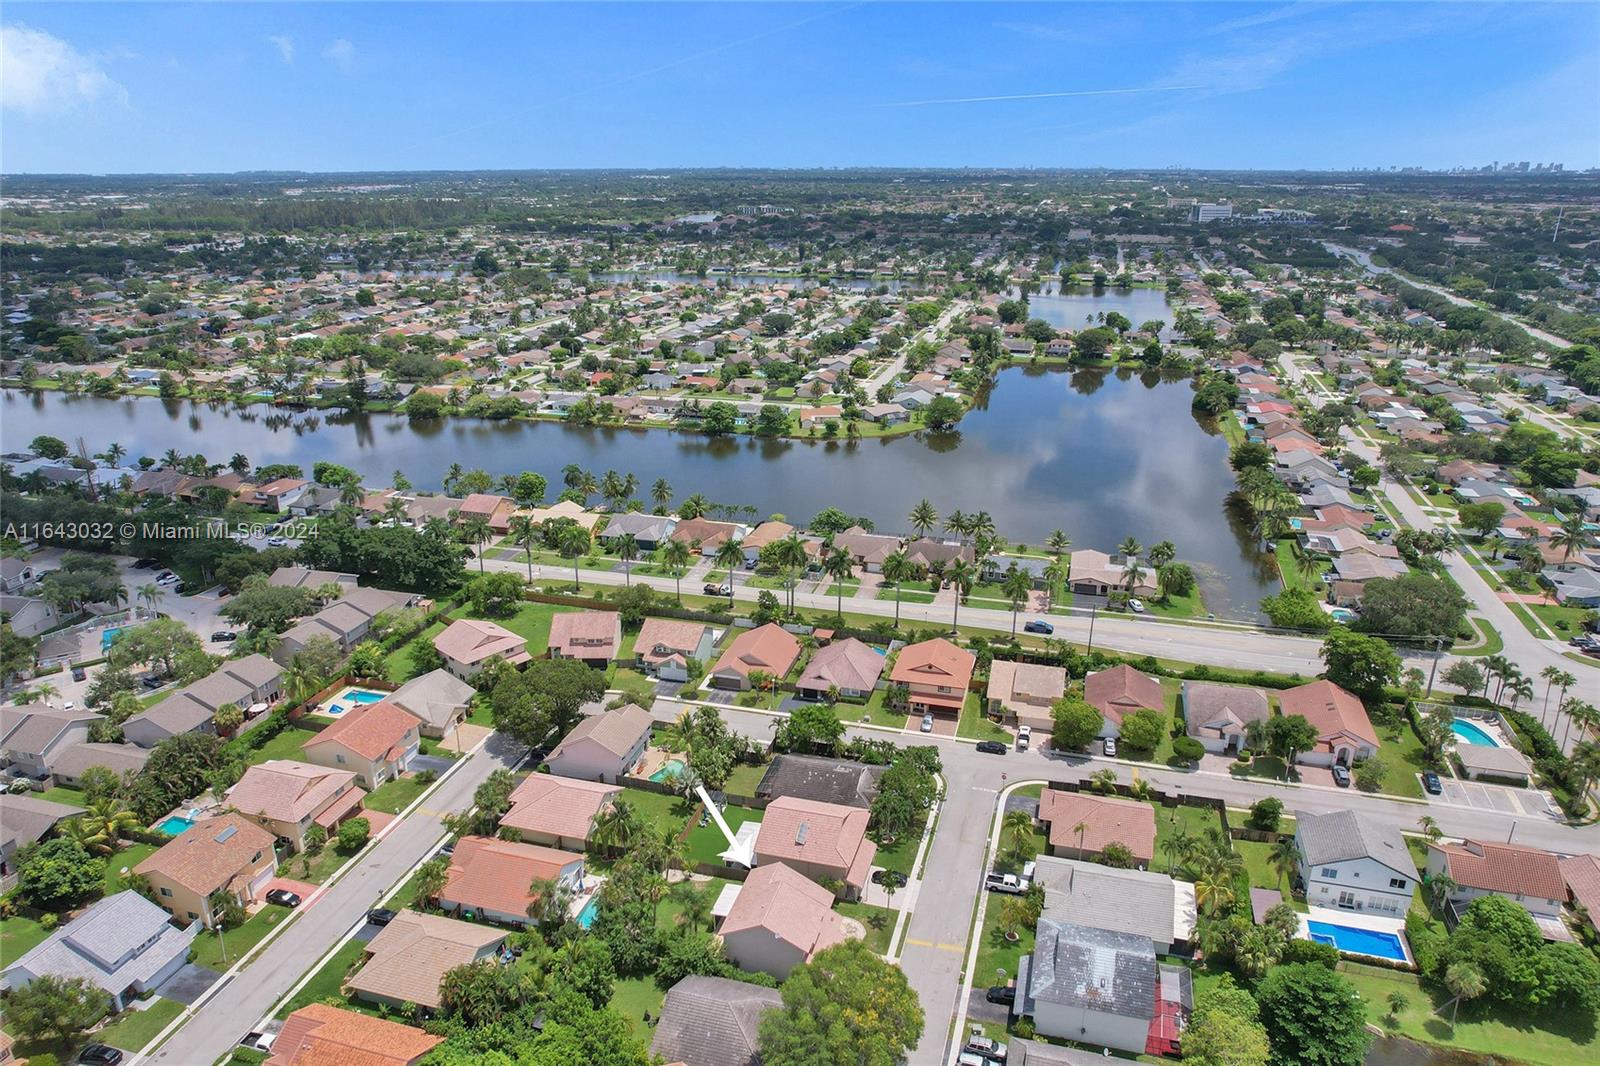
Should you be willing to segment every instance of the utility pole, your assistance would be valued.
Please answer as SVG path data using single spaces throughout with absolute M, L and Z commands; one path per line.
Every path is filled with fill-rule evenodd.
M 1093 638 L 1095 621 L 1097 614 L 1097 607 L 1091 607 L 1091 624 L 1089 630 L 1086 654 L 1092 653 L 1093 645 Z
M 1427 688 L 1426 695 L 1431 696 L 1436 672 L 1439 659 L 1442 653 L 1442 649 L 1443 637 L 1435 636 L 1435 654 L 1431 663 Z

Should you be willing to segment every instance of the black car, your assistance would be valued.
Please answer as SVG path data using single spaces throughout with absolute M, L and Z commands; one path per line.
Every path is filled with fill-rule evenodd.
M 369 923 L 378 926 L 385 926 L 397 917 L 397 911 L 387 908 L 375 908 L 367 912 L 367 919 Z
M 149 558 L 144 558 L 136 561 L 132 566 L 133 569 L 145 570 L 158 568 L 161 564 L 158 560 Z
M 165 681 L 158 677 L 150 676 L 142 677 L 140 682 L 143 687 L 150 690 L 158 689 L 164 685 Z
M 92 1043 L 87 1045 L 80 1051 L 76 1061 L 79 1066 L 114 1066 L 122 1060 L 124 1056 L 122 1051 L 109 1045 L 98 1043 Z
M 1023 627 L 1025 632 L 1049 635 L 1054 633 L 1054 628 L 1052 624 L 1041 620 L 1030 620 Z
M 1016 996 L 1016 990 L 1014 986 L 992 986 L 986 990 L 986 1000 L 991 1003 L 1002 1004 L 1014 1004 Z
M 1002 742 L 991 740 L 979 742 L 976 746 L 976 750 L 981 753 L 1005 755 L 1008 749 L 1006 744 Z
M 297 893 L 284 889 L 273 889 L 266 893 L 265 900 L 270 903 L 290 908 L 298 907 L 302 902 L 301 896 Z
M 74 681 L 81 682 L 86 679 L 86 670 L 81 666 L 73 666 L 71 669 L 71 676 Z
M 1438 773 L 1431 771 L 1425 771 L 1422 775 L 1422 780 L 1423 786 L 1426 792 L 1432 795 L 1438 795 L 1442 794 L 1442 786 Z
M 216 642 L 233 642 L 237 640 L 237 635 L 234 631 L 221 630 L 212 633 L 210 637 L 211 641 Z

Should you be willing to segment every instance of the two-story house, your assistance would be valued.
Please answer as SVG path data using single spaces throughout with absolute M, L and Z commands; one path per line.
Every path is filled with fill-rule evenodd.
M 905 686 L 908 711 L 915 715 L 931 714 L 959 717 L 977 664 L 975 656 L 943 638 L 936 638 L 906 646 L 900 650 L 889 678 L 891 683 Z
M 308 760 L 316 765 L 354 772 L 356 784 L 370 790 L 403 773 L 420 747 L 420 721 L 403 709 L 385 700 L 352 708 L 301 746 Z
M 1402 918 L 1410 906 L 1419 875 L 1408 849 L 1397 827 L 1367 819 L 1348 810 L 1322 814 L 1298 814 L 1296 842 L 1308 905 L 1356 911 L 1373 911 Z

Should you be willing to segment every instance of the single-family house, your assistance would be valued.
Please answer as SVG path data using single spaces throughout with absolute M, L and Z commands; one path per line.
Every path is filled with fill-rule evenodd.
M 253 654 L 234 660 L 228 660 L 209 675 L 178 690 L 146 710 L 127 719 L 123 724 L 123 733 L 128 742 L 151 749 L 162 741 L 187 732 L 215 733 L 214 716 L 223 706 L 231 704 L 247 715 L 257 714 L 282 697 L 283 667 L 265 655 Z
M 353 772 L 358 786 L 371 790 L 403 773 L 420 747 L 420 723 L 412 714 L 386 700 L 358 705 L 346 711 L 331 724 L 301 745 L 308 761 L 320 766 Z
M 605 544 L 614 545 L 627 535 L 633 536 L 637 549 L 642 552 L 652 552 L 668 539 L 676 524 L 676 519 L 669 516 L 650 515 L 638 512 L 626 512 L 611 516 L 599 537 Z
M 1467 838 L 1458 844 L 1443 842 L 1429 842 L 1425 867 L 1427 878 L 1448 877 L 1453 884 L 1447 896 L 1449 904 L 1458 911 L 1482 896 L 1497 895 L 1520 904 L 1528 911 L 1548 939 L 1571 940 L 1571 934 L 1560 919 L 1568 895 L 1558 856 L 1548 851 L 1528 846 Z
M 1155 810 L 1149 803 L 1117 797 L 1102 796 L 1046 788 L 1042 792 L 1039 805 L 1039 820 L 1046 825 L 1051 856 L 1084 859 L 1102 854 L 1110 844 L 1119 843 L 1127 848 L 1136 862 L 1147 866 L 1153 858 L 1156 836 Z
M 47 777 L 56 755 L 67 748 L 87 741 L 90 725 L 102 719 L 100 715 L 83 710 L 56 710 L 38 703 L 0 708 L 0 762 L 13 772 L 39 779 Z
M 799 657 L 800 645 L 795 636 L 775 623 L 768 623 L 741 633 L 730 642 L 711 672 L 710 682 L 714 687 L 743 691 L 751 688 L 751 675 L 759 671 L 777 680 L 785 677 Z
M 1048 732 L 1053 726 L 1052 704 L 1065 694 L 1066 673 L 1063 667 L 996 659 L 991 662 L 986 695 L 988 713 L 1010 724 Z
M 75 788 L 80 784 L 85 771 L 92 767 L 103 767 L 120 777 L 141 770 L 152 754 L 152 750 L 125 743 L 117 744 L 86 742 L 61 748 L 54 754 L 51 766 L 51 774 L 56 784 Z
M 496 656 L 517 667 L 531 660 L 525 640 L 519 635 L 491 621 L 462 618 L 454 621 L 433 638 L 434 647 L 439 651 L 449 672 L 462 680 L 469 680 L 478 674 L 488 660 Z
M 239 780 L 227 794 L 227 805 L 251 821 L 274 834 L 280 847 L 290 853 L 304 850 L 306 832 L 314 825 L 320 826 L 330 838 L 342 822 L 359 814 L 366 793 L 354 783 L 354 771 L 334 769 L 291 760 L 269 760 L 247 768 Z
M 388 694 L 385 699 L 418 719 L 422 736 L 442 738 L 463 721 L 468 714 L 476 691 L 472 686 L 443 668 L 438 668 L 407 681 L 398 689 Z
M 195 920 L 181 928 L 171 924 L 165 911 L 136 892 L 127 890 L 97 900 L 76 918 L 51 933 L 43 941 L 16 958 L 7 960 L 0 980 L 7 991 L 18 990 L 43 977 L 81 979 L 109 994 L 113 1011 L 121 1011 L 134 1000 L 162 985 L 186 964 L 190 946 L 200 929 Z
M 635 640 L 635 654 L 640 668 L 646 673 L 664 680 L 686 682 L 690 677 L 689 663 L 692 659 L 703 668 L 709 663 L 714 644 L 714 630 L 702 623 L 673 619 L 648 618 L 644 622 Z
M 583 855 L 540 846 L 480 836 L 464 836 L 457 841 L 438 901 L 443 910 L 466 914 L 508 925 L 526 926 L 531 921 L 529 910 L 540 898 L 530 887 L 537 881 L 559 882 L 576 891 L 583 887 L 584 861 Z
M 647 711 L 633 703 L 622 707 L 587 716 L 572 729 L 549 754 L 544 763 L 549 773 L 556 776 L 615 784 L 628 775 L 642 758 L 651 734 L 652 719 Z
M 274 834 L 235 812 L 199 821 L 134 867 L 134 872 L 148 880 L 155 902 L 181 922 L 199 922 L 208 928 L 212 926 L 212 897 L 221 890 L 246 904 L 258 899 L 273 876 L 277 863 Z
M 445 1039 L 409 1025 L 319 1003 L 312 1003 L 289 1014 L 271 1046 L 271 1055 L 263 1066 L 326 1066 L 335 1062 L 363 1066 L 412 1066 Z
M 717 905 L 717 930 L 728 958 L 743 970 L 766 973 L 783 981 L 794 967 L 809 961 L 818 952 L 847 939 L 842 915 L 832 909 L 834 894 L 787 865 L 779 862 L 756 866 L 742 884 L 728 885 Z
M 500 821 L 501 828 L 515 830 L 519 841 L 560 849 L 581 851 L 586 849 L 597 818 L 612 805 L 623 789 L 617 785 L 535 772 L 526 778 L 509 794 L 509 808 Z
M 736 523 L 715 521 L 701 517 L 679 521 L 670 534 L 671 539 L 688 544 L 705 556 L 713 556 L 721 545 L 729 540 L 740 541 L 748 531 L 747 527 Z
M 613 611 L 570 611 L 555 614 L 551 617 L 549 640 L 550 657 L 576 659 L 596 669 L 604 670 L 615 657 L 621 642 L 620 613 Z
M 1172 1055 L 1177 1049 L 1178 1036 L 1192 1006 L 1192 980 L 1186 967 L 1159 964 L 1149 938 L 1043 917 L 1037 925 L 1034 950 L 1018 969 L 1016 1014 L 1031 1018 L 1037 1034 L 1138 1054 Z
M 680 979 L 667 993 L 652 1036 L 651 1053 L 667 1063 L 700 1066 L 761 1066 L 758 1036 L 765 1013 L 781 1008 L 782 1000 L 779 991 L 728 978 L 693 975 Z
M 870 813 L 860 808 L 786 797 L 772 801 L 766 808 L 756 840 L 754 852 L 757 864 L 783 862 L 815 881 L 831 880 L 843 883 L 842 894 L 848 898 L 858 898 L 866 883 L 877 847 L 865 835 Z
M 1312 750 L 1297 754 L 1296 763 L 1320 766 L 1348 766 L 1376 754 L 1380 742 L 1360 699 L 1332 682 L 1325 679 L 1279 692 L 1279 704 L 1282 715 L 1305 717 L 1317 732 L 1317 741 Z
M 1186 951 L 1196 939 L 1198 909 L 1194 883 L 1175 879 L 1164 872 L 1115 868 L 1102 863 L 1044 855 L 1034 860 L 1033 883 L 1044 889 L 1044 917 L 1068 920 L 1090 916 L 1098 928 L 1148 937 L 1161 955 Z
M 1347 810 L 1322 814 L 1298 813 L 1296 842 L 1308 905 L 1403 916 L 1409 908 L 1419 876 L 1407 846 L 1398 829 Z
M 884 668 L 885 656 L 872 646 L 854 638 L 843 638 L 817 648 L 802 671 L 796 683 L 796 695 L 803 699 L 819 700 L 828 698 L 832 695 L 848 699 L 864 699 L 870 696 Z
M 1270 704 L 1265 692 L 1256 688 L 1191 681 L 1183 681 L 1180 696 L 1187 734 L 1201 743 L 1208 751 L 1219 754 L 1239 751 L 1245 747 L 1248 727 L 1253 722 L 1265 722 L 1270 715 Z
M 1153 568 L 1134 559 L 1131 563 L 1119 555 L 1112 555 L 1093 549 L 1080 549 L 1070 553 L 1069 590 L 1075 595 L 1104 598 L 1118 591 L 1137 597 L 1150 597 L 1158 592 Z
M 52 833 L 60 821 L 86 814 L 86 808 L 44 800 L 24 794 L 6 796 L 0 806 L 0 884 L 8 889 L 15 874 L 14 856 L 18 850 L 36 843 Z
M 448 971 L 501 953 L 508 933 L 488 926 L 404 909 L 366 944 L 362 969 L 346 980 L 346 985 L 358 999 L 395 1008 L 408 1004 L 435 1011 L 441 1006 L 440 983 Z
M 1119 737 L 1122 720 L 1128 715 L 1145 708 L 1165 714 L 1165 693 L 1159 681 L 1134 669 L 1125 663 L 1108 669 L 1088 673 L 1084 683 L 1084 700 L 1101 713 L 1103 720 L 1100 736 Z
M 907 707 L 912 715 L 936 714 L 959 716 L 971 683 L 976 664 L 975 655 L 942 638 L 935 638 L 904 647 L 899 652 L 889 678 L 890 683 L 905 686 Z
M 868 809 L 877 794 L 880 780 L 888 767 L 824 756 L 779 754 L 772 759 L 755 790 L 756 797 L 768 800 L 789 797 Z

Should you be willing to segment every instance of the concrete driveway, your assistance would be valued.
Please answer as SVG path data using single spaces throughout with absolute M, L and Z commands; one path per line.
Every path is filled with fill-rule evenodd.
M 155 991 L 159 996 L 187 1005 L 192 1004 L 222 976 L 219 972 L 193 963 L 187 963 Z

